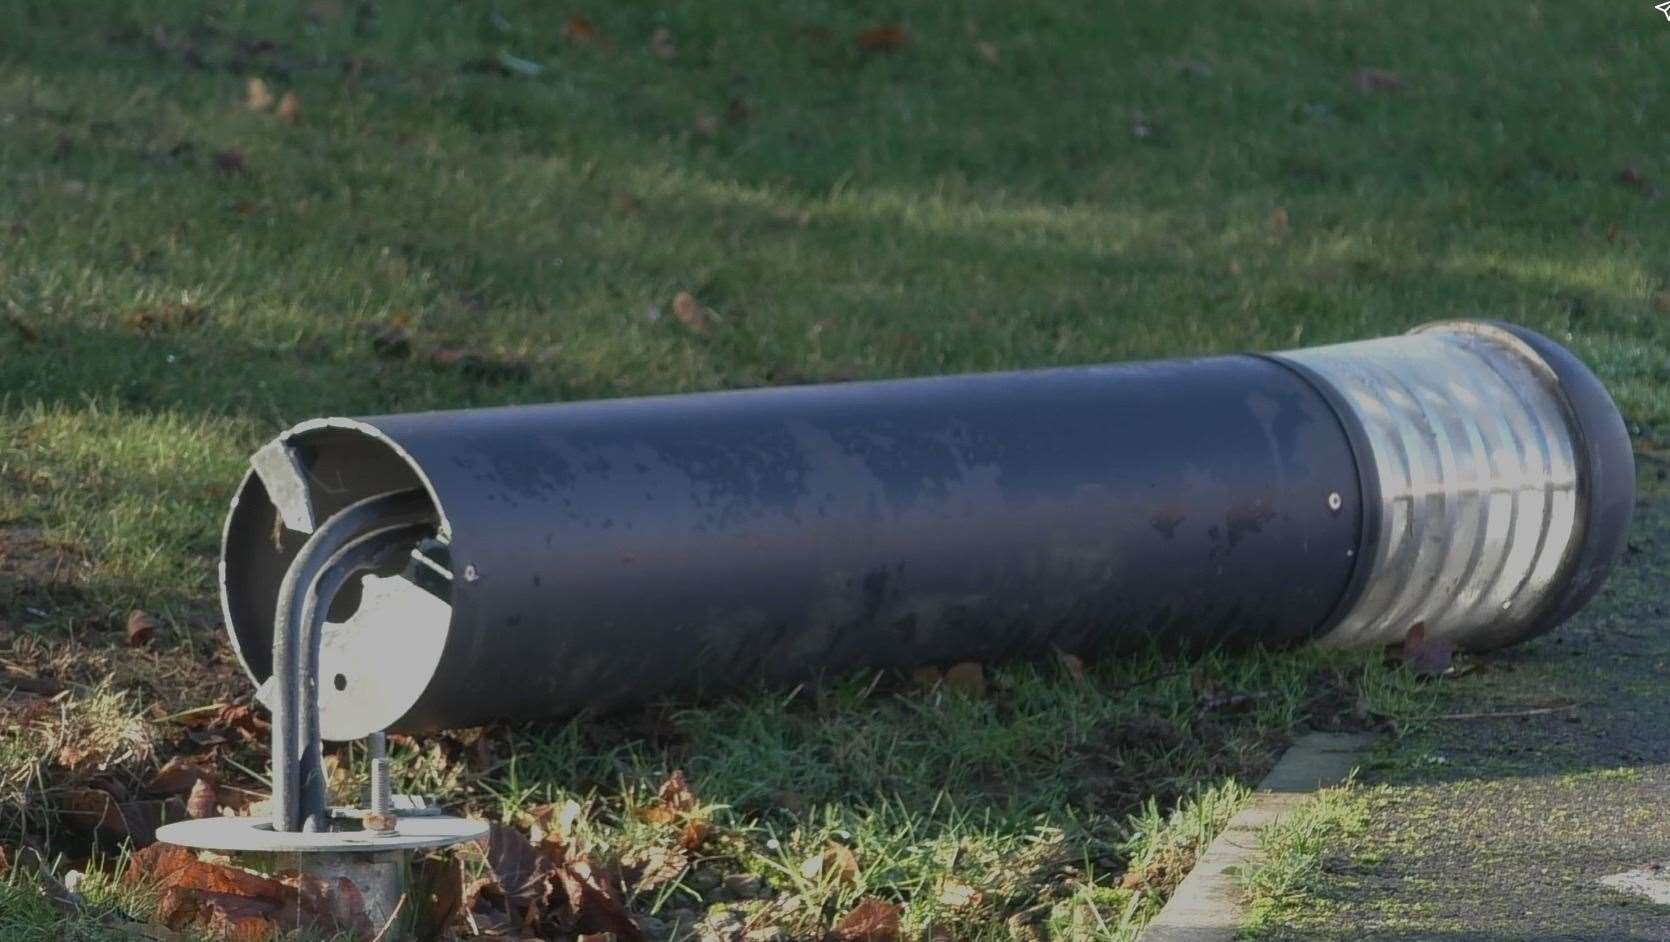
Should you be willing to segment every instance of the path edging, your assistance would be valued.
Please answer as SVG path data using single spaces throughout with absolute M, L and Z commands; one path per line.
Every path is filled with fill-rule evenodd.
M 1311 732 L 1297 739 L 1282 756 L 1245 805 L 1220 832 L 1154 920 L 1139 934 L 1139 942 L 1233 942 L 1246 917 L 1237 876 L 1258 857 L 1261 832 L 1310 798 L 1317 790 L 1341 783 L 1357 765 L 1374 737 L 1364 734 Z

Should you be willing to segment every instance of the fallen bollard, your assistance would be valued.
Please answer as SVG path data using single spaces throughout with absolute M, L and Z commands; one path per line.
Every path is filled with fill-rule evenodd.
M 163 839 L 207 848 L 315 842 L 330 853 L 470 838 L 471 823 L 390 813 L 389 797 L 353 814 L 325 806 L 318 741 L 548 717 L 868 667 L 997 660 L 1058 650 L 1092 655 L 1140 643 L 1378 646 L 1401 640 L 1413 626 L 1466 648 L 1497 648 L 1551 629 L 1591 597 L 1622 546 L 1633 503 L 1633 462 L 1625 427 L 1599 380 L 1564 348 L 1526 329 L 1486 322 L 1448 322 L 1389 338 L 1287 353 L 303 422 L 255 455 L 225 526 L 221 579 L 226 626 L 274 719 L 274 818 L 260 839 L 229 843 L 224 822 L 185 822 L 159 831 Z
M 1055 648 L 1082 653 L 1151 638 L 1196 645 L 1236 642 L 1378 645 L 1400 640 L 1413 624 L 1470 648 L 1498 647 L 1549 629 L 1587 600 L 1621 546 L 1633 499 L 1633 463 L 1623 423 L 1597 379 L 1562 347 L 1519 327 L 1441 324 L 1405 336 L 1290 353 L 306 422 L 264 450 L 240 489 L 226 527 L 222 577 L 226 622 L 252 677 L 267 680 L 280 584 L 316 522 L 374 494 L 419 489 L 433 508 L 437 535 L 416 547 L 423 578 L 375 577 L 360 588 L 358 611 L 338 603 L 322 652 L 321 712 L 329 738 L 353 738 L 387 726 L 419 731 L 706 693 L 760 680 L 791 683 L 821 671 L 1011 657 Z

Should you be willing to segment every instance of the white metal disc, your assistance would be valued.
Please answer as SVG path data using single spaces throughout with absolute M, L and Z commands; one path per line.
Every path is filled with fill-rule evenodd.
M 371 831 L 281 832 L 273 830 L 270 817 L 220 817 L 181 821 L 157 828 L 157 840 L 190 848 L 224 851 L 283 853 L 330 853 L 427 849 L 483 839 L 488 835 L 489 825 L 484 822 L 449 816 L 399 817 L 395 833 L 383 836 Z
M 362 601 L 355 613 L 342 623 L 326 623 L 322 630 L 318 685 L 321 738 L 331 741 L 356 740 L 393 725 L 416 703 L 438 666 L 451 623 L 450 605 L 399 575 L 385 577 L 370 575 L 362 581 Z

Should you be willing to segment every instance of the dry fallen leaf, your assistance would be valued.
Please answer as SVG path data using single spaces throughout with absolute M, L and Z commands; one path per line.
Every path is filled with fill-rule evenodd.
M 278 103 L 276 114 L 282 119 L 293 124 L 298 122 L 300 117 L 300 110 L 299 101 L 294 91 L 286 91 Z
M 33 327 L 14 314 L 8 312 L 4 317 L 5 321 L 16 333 L 24 343 L 32 344 L 40 342 L 41 336 Z
M 326 22 L 333 22 L 342 18 L 344 14 L 343 6 L 333 0 L 315 0 L 307 6 L 304 16 L 317 23 Z
M 1086 681 L 1085 665 L 1082 659 L 1070 653 L 1060 652 L 1059 657 L 1063 668 L 1075 686 L 1082 686 Z
M 612 933 L 617 942 L 642 942 L 645 935 L 627 913 L 619 892 L 606 872 L 585 860 L 565 861 L 555 874 L 564 894 L 563 916 L 558 922 L 576 934 L 597 933 Z
M 612 45 L 608 40 L 587 17 L 579 14 L 571 14 L 567 19 L 562 30 L 562 36 L 570 42 L 580 45 L 589 45 L 604 51 L 612 50 Z
M 907 43 L 908 35 L 904 27 L 899 25 L 887 25 L 869 28 L 856 34 L 855 41 L 860 49 L 871 52 L 892 53 L 901 49 Z
M 1278 207 L 1273 210 L 1268 218 L 1268 224 L 1271 234 L 1278 238 L 1284 238 L 1290 232 L 1290 219 L 1288 210 L 1284 207 Z
M 895 942 L 899 938 L 901 910 L 899 906 L 868 896 L 837 923 L 834 934 L 844 942 Z
M 1653 297 L 1651 302 L 1654 309 L 1660 313 L 1666 314 L 1670 314 L 1670 290 L 1663 290 L 1656 293 Z
M 710 115 L 700 115 L 692 123 L 693 130 L 700 136 L 709 139 L 717 137 L 721 129 L 719 121 Z
M 851 885 L 856 883 L 860 874 L 860 869 L 855 855 L 849 848 L 834 842 L 829 842 L 821 853 L 809 857 L 801 864 L 801 875 L 808 880 L 830 879 L 840 883 Z
M 980 57 L 990 65 L 997 66 L 1001 64 L 1001 58 L 999 48 L 995 43 L 985 40 L 975 41 L 975 48 Z
M 681 847 L 690 852 L 698 852 L 713 836 L 716 832 L 716 828 L 709 822 L 702 820 L 692 820 L 684 825 L 680 832 L 679 843 Z
M 430 366 L 441 369 L 456 369 L 468 378 L 489 385 L 525 381 L 532 377 L 531 365 L 523 361 L 493 357 L 468 348 L 437 347 L 428 351 L 425 359 Z
M 1406 83 L 1401 76 L 1394 72 L 1380 68 L 1364 67 L 1351 72 L 1351 82 L 1358 90 L 1366 92 L 1377 92 L 1400 91 L 1406 87 Z
M 673 312 L 678 321 L 688 329 L 696 333 L 706 333 L 712 328 L 713 312 L 699 303 L 690 292 L 680 291 L 673 300 Z
M 1418 677 L 1441 677 L 1452 669 L 1456 646 L 1450 641 L 1429 637 L 1424 622 L 1416 622 L 1409 630 L 1401 643 L 1393 647 L 1398 660 Z
M 244 155 L 239 150 L 226 150 L 218 152 L 213 155 L 213 161 L 215 169 L 222 174 L 227 176 L 238 175 L 247 172 L 247 165 Z
M 146 847 L 155 843 L 155 830 L 163 824 L 184 820 L 187 816 L 184 806 L 177 798 L 162 800 L 119 801 L 105 789 L 91 788 L 68 791 L 63 797 L 63 817 L 70 823 L 86 831 L 98 832 L 115 839 L 129 839 L 137 847 Z
M 263 111 L 273 106 L 275 99 L 264 80 L 258 77 L 250 77 L 246 83 L 246 96 L 245 103 L 247 108 L 254 111 Z
M 331 883 L 296 874 L 276 881 L 233 867 L 199 860 L 192 850 L 159 843 L 133 854 L 123 881 L 129 886 L 147 886 L 159 897 L 154 919 L 169 929 L 203 934 L 215 938 L 268 941 L 291 931 L 369 939 L 374 930 L 365 914 L 364 901 L 356 887 L 344 878 Z
M 412 351 L 412 336 L 406 329 L 396 324 L 373 324 L 368 327 L 372 349 L 380 357 L 396 360 L 408 358 Z
M 1212 679 L 1203 680 L 1197 676 L 1195 682 L 1198 699 L 1198 707 L 1202 713 L 1240 713 L 1250 710 L 1269 694 L 1263 693 L 1247 693 L 1235 691 Z
M 150 644 L 157 630 L 160 626 L 160 622 L 153 616 L 141 610 L 136 610 L 131 611 L 126 623 L 126 642 L 131 647 L 143 647 Z
M 194 819 L 212 818 L 218 815 L 218 793 L 215 785 L 206 779 L 199 779 L 192 787 L 186 803 L 186 811 L 188 816 Z
M 986 682 L 981 665 L 976 662 L 963 662 L 946 669 L 944 676 L 945 687 L 967 697 L 977 699 L 982 698 L 986 692 Z
M 438 939 L 447 937 L 456 917 L 462 910 L 464 886 L 464 859 L 456 856 L 441 857 L 425 856 L 417 859 L 413 864 L 412 893 L 414 919 L 413 934 L 418 939 Z
M 655 29 L 649 41 L 649 48 L 653 55 L 663 60 L 671 60 L 677 56 L 678 50 L 670 30 L 663 25 Z
M 634 894 L 647 893 L 679 879 L 690 866 L 689 854 L 680 847 L 652 847 L 628 861 L 623 861 L 623 870 Z
M 493 824 L 490 828 L 486 853 L 487 873 L 492 879 L 497 890 L 516 911 L 542 910 L 551 892 L 547 869 L 539 853 L 520 833 L 505 825 Z
M 658 790 L 658 798 L 665 805 L 677 811 L 687 813 L 697 809 L 698 803 L 682 771 L 675 769 Z
M 971 886 L 946 877 L 940 885 L 938 899 L 941 904 L 953 909 L 957 909 L 978 904 L 982 898 L 982 894 Z
M 661 786 L 655 802 L 639 810 L 636 815 L 647 823 L 660 825 L 674 822 L 696 810 L 699 805 L 681 770 L 675 770 Z
M 165 796 L 187 795 L 193 792 L 195 786 L 202 781 L 213 781 L 213 777 L 205 767 L 181 757 L 177 756 L 168 760 L 158 772 L 145 786 L 145 790 L 153 794 Z
M 1652 196 L 1657 194 L 1657 188 L 1646 176 L 1634 167 L 1625 167 L 1617 176 L 1618 182 L 1635 190 L 1645 196 Z

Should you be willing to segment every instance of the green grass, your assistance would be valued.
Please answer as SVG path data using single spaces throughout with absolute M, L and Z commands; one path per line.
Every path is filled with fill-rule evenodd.
M 1353 781 L 1320 791 L 1260 833 L 1259 860 L 1240 877 L 1248 913 L 1244 927 L 1253 938 L 1268 925 L 1280 925 L 1290 915 L 1283 906 L 1315 892 L 1328 854 L 1352 837 L 1361 836 L 1368 824 L 1368 803 L 1361 787 Z
M 1663 73 L 1670 33 L 1647 4 L 1175 2 L 840 6 L 834 4 L 126 3 L 10 0 L 0 35 L 0 534 L 31 534 L 24 577 L 0 581 L 0 619 L 23 631 L 0 654 L 93 691 L 107 676 L 144 709 L 169 714 L 239 686 L 218 635 L 213 560 L 224 504 L 249 452 L 283 426 L 307 417 L 1279 348 L 1387 334 L 1435 317 L 1496 316 L 1550 332 L 1596 367 L 1639 432 L 1658 434 L 1670 421 L 1670 236 L 1659 188 L 1670 184 L 1670 99 Z M 407 781 L 497 815 L 547 801 L 583 804 L 577 835 L 614 860 L 670 839 L 632 814 L 667 772 L 682 766 L 727 836 L 717 855 L 644 905 L 663 916 L 712 904 L 705 874 L 751 872 L 802 903 L 785 924 L 823 927 L 865 893 L 905 903 L 908 926 L 949 925 L 961 936 L 1122 936 L 1154 902 L 1120 886 L 1143 833 L 1225 780 L 1249 781 L 1324 686 L 1416 718 L 1426 701 L 1391 672 L 1305 653 L 1177 663 L 1146 655 L 1095 666 L 1082 688 L 1048 667 L 1005 668 L 983 701 L 912 689 L 898 678 L 850 677 L 815 695 L 762 692 L 710 706 L 506 734 L 488 767 L 469 769 L 454 744 L 401 751 Z M 25 815 L 54 771 L 12 733 L 0 735 L 0 777 Z M 1248 716 L 1199 718 L 1188 672 L 1270 695 Z M 808 885 L 799 865 L 832 839 L 856 849 L 857 880 Z M 163 617 L 157 654 L 130 655 L 117 641 L 132 607 Z M 299 123 L 243 106 L 249 77 L 298 96 Z M 428 362 L 432 349 L 469 349 L 518 366 L 501 378 Z M 419 354 L 400 361 L 376 355 L 372 330 L 406 328 Z M 684 290 L 716 314 L 711 331 L 689 331 L 672 310 Z M 858 31 L 897 22 L 907 41 L 891 53 L 859 49 Z M 1397 73 L 1402 89 L 1360 89 L 1352 75 L 1367 66 Z M 949 914 L 938 889 L 952 879 L 980 897 Z M 574 37 L 575 15 L 586 16 L 607 44 Z M 1124 744 L 1122 729 L 1182 731 Z

